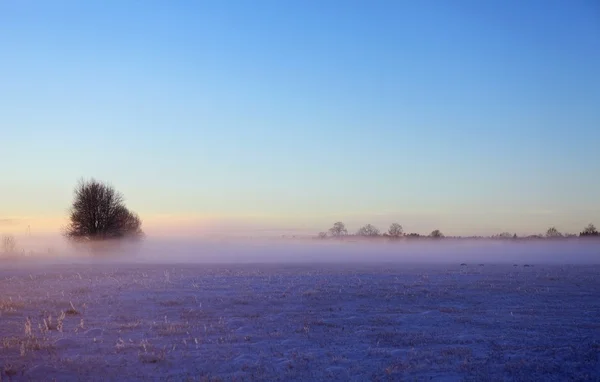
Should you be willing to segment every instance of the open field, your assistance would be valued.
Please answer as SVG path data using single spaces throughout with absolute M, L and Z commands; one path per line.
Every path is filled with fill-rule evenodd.
M 41 380 L 72 381 L 111 380 L 376 380 L 414 380 L 531 381 L 600 380 L 600 266 L 576 265 L 459 265 L 363 265 L 275 265 L 201 265 L 86 264 L 34 266 L 0 263 L 0 368 L 2 381 Z

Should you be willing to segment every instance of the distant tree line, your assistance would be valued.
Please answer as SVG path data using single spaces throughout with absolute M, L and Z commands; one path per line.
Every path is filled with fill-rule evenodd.
M 402 238 L 412 239 L 413 238 L 427 238 L 440 239 L 445 237 L 443 233 L 437 229 L 433 231 L 428 235 L 423 235 L 416 233 L 405 233 L 402 226 L 397 223 L 392 223 L 387 231 L 382 233 L 378 228 L 371 224 L 367 224 L 359 228 L 355 234 L 350 234 L 344 223 L 338 220 L 328 231 L 319 232 L 318 237 L 319 239 L 353 237 L 372 238 L 385 238 L 395 240 Z M 489 238 L 506 240 L 517 239 L 537 239 L 546 238 L 551 239 L 581 237 L 600 237 L 600 234 L 594 225 L 590 223 L 578 235 L 569 233 L 562 233 L 555 227 L 551 227 L 546 231 L 545 235 L 531 235 L 523 237 L 518 237 L 516 233 L 505 232 L 495 235 L 493 235 Z
M 340 221 L 333 224 L 333 226 L 326 232 L 324 231 L 319 233 L 318 237 L 322 239 L 331 238 L 341 238 L 349 236 L 354 236 L 370 238 L 374 238 L 381 237 L 391 239 L 399 239 L 405 237 L 409 238 L 420 237 L 425 237 L 416 233 L 404 233 L 403 227 L 398 223 L 392 223 L 389 227 L 387 231 L 382 233 L 378 228 L 371 224 L 367 224 L 359 228 L 355 234 L 349 234 L 348 230 L 343 222 Z M 440 230 L 434 230 L 426 237 L 437 238 L 443 238 L 444 236 Z

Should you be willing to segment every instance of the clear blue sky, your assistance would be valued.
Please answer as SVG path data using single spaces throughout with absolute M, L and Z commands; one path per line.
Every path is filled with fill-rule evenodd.
M 492 233 L 497 231 L 540 232 L 550 225 L 576 232 L 592 220 L 600 225 L 600 3 L 593 1 L 259 1 L 0 1 L 0 180 L 0 219 L 16 221 L 47 221 L 64 217 L 74 184 L 81 176 L 108 180 L 126 195 L 129 206 L 153 224 L 171 224 L 174 218 L 235 222 L 269 228 L 283 227 L 317 232 L 341 218 L 354 230 L 361 222 L 385 226 L 397 220 L 409 231 L 428 232 L 436 228 L 451 234 Z

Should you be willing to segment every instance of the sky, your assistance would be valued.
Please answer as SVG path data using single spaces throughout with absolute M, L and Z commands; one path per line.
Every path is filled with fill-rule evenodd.
M 66 217 L 75 184 L 81 177 L 108 181 L 125 195 L 128 207 L 142 215 L 147 233 L 168 235 L 231 232 L 250 234 L 315 233 L 342 219 L 352 231 L 369 222 L 384 229 L 392 222 L 400 222 L 408 232 L 428 233 L 437 228 L 450 235 L 491 234 L 501 232 L 538 233 L 553 225 L 563 231 L 578 232 L 591 221 L 600 226 L 600 4 L 594 0 L 422 1 L 60 1 L 0 1 L 0 190 L 0 231 L 58 232 Z

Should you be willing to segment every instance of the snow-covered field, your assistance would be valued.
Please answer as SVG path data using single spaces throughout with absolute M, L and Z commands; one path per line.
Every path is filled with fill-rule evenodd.
M 54 380 L 58 381 L 125 380 L 359 380 L 514 380 L 531 381 L 600 380 L 600 266 L 580 265 L 465 265 L 326 265 L 292 265 L 120 264 L 24 265 L 0 263 L 0 360 L 1 380 Z

